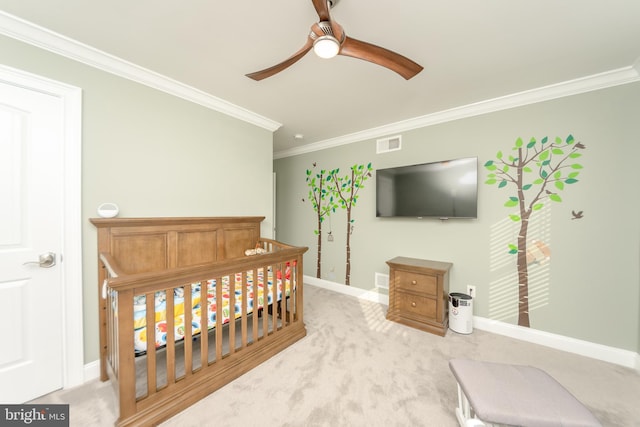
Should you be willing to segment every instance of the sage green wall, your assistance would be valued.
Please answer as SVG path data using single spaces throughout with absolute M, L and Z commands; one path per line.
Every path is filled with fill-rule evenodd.
M 167 94 L 8 38 L 0 36 L 0 60 L 3 64 L 78 87 L 83 90 L 82 177 L 84 339 L 85 363 L 98 359 L 97 274 L 96 231 L 87 219 L 96 216 L 96 207 L 103 202 L 116 202 L 119 206 L 123 217 L 258 215 L 266 217 L 262 227 L 263 236 L 271 236 L 273 203 L 272 176 L 272 132 Z
M 465 291 L 468 284 L 477 286 L 474 314 L 484 317 L 500 317 L 491 308 L 500 299 L 490 287 L 506 269 L 516 273 L 515 257 L 507 258 L 509 264 L 497 269 L 491 255 L 492 241 L 510 220 L 505 220 L 511 211 L 502 205 L 514 190 L 484 184 L 487 172 L 482 166 L 500 150 L 508 153 L 518 136 L 524 139 L 573 135 L 587 147 L 579 161 L 584 167 L 579 181 L 562 192 L 563 202 L 551 205 L 547 239 L 552 251 L 547 302 L 531 312 L 531 328 L 633 351 L 639 351 L 640 287 L 639 257 L 640 245 L 640 201 L 638 161 L 640 157 L 640 83 L 635 83 L 422 128 L 402 133 L 402 151 L 376 155 L 374 139 L 276 160 L 273 165 L 277 176 L 277 226 L 279 239 L 311 248 L 305 257 L 305 275 L 315 276 L 316 255 L 315 212 L 308 201 L 305 171 L 318 164 L 314 170 L 339 168 L 344 176 L 351 165 L 373 162 L 373 169 L 477 155 L 479 162 L 479 218 L 442 221 L 435 219 L 379 219 L 375 217 L 375 175 L 366 182 L 353 213 L 355 227 L 352 237 L 352 286 L 373 289 L 375 272 L 389 273 L 385 261 L 396 256 L 404 256 L 452 262 L 451 291 Z M 344 283 L 345 265 L 345 211 L 339 211 L 324 222 L 324 231 L 333 230 L 334 242 L 323 239 L 323 279 Z M 572 210 L 584 212 L 584 219 L 572 220 Z M 517 324 L 517 317 L 511 316 L 501 321 Z M 515 230 L 510 230 L 511 242 L 515 242 Z M 497 250 L 504 256 L 506 245 Z

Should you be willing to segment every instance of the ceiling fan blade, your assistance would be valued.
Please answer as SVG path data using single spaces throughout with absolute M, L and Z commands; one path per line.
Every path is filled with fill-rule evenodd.
M 260 71 L 255 72 L 245 75 L 254 80 L 259 81 L 263 79 L 267 78 L 280 72 L 292 65 L 299 60 L 310 51 L 313 46 L 313 41 L 309 36 L 306 43 L 300 50 L 290 57 L 284 61 L 278 64 Z
M 339 55 L 348 56 L 368 61 L 387 68 L 399 74 L 407 80 L 411 79 L 421 71 L 423 67 L 411 60 L 399 54 L 384 48 L 346 36 L 340 50 Z
M 312 0 L 312 2 L 317 13 L 319 17 L 320 21 L 330 21 L 330 15 L 328 1 L 326 0 Z

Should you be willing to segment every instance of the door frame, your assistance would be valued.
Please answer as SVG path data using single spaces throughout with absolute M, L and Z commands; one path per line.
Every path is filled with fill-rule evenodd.
M 63 177 L 63 238 L 60 268 L 62 269 L 62 334 L 63 338 L 62 349 L 62 367 L 63 388 L 69 388 L 84 383 L 83 297 L 82 280 L 82 247 L 81 176 L 82 108 L 82 89 L 0 64 L 0 82 L 48 94 L 59 98 L 62 102 L 64 110 L 63 115 Z

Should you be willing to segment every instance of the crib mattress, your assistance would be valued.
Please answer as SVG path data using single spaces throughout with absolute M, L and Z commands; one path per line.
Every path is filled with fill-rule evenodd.
M 215 279 L 211 279 L 206 282 L 206 292 L 207 326 L 208 330 L 215 328 L 217 316 L 221 316 L 221 323 L 226 324 L 232 319 L 232 312 L 234 320 L 241 316 L 243 303 L 242 289 L 243 283 L 241 272 L 234 275 L 222 277 L 222 300 L 219 304 L 216 298 L 216 290 L 217 284 Z M 146 295 L 134 296 L 134 347 L 137 355 L 147 351 L 148 329 L 146 323 Z M 254 295 L 253 279 L 253 271 L 246 272 L 246 281 L 247 313 L 253 313 L 254 307 L 261 310 L 265 305 L 265 278 L 263 269 L 257 269 L 257 295 Z M 167 344 L 166 292 L 155 292 L 155 343 L 157 349 Z M 184 339 L 186 332 L 184 317 L 185 308 L 184 287 L 174 288 L 174 336 L 176 341 Z M 202 303 L 202 283 L 192 283 L 191 288 L 191 333 L 193 337 L 202 331 L 201 321 Z M 276 301 L 280 301 L 284 292 L 287 298 L 290 294 L 290 270 L 286 269 L 284 276 L 278 271 L 275 278 L 276 288 Z M 272 271 L 268 269 L 267 273 L 266 306 L 272 304 L 274 299 L 274 292 L 273 287 L 274 279 Z M 230 307 L 231 295 L 233 291 L 235 300 L 234 307 Z

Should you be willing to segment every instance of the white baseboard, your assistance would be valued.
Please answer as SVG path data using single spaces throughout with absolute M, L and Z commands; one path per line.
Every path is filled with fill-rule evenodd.
M 373 290 L 367 290 L 338 283 L 305 275 L 304 278 L 304 283 L 336 292 L 356 297 L 362 299 L 383 304 L 388 305 L 388 296 L 379 293 Z
M 564 351 L 600 360 L 630 368 L 640 372 L 640 354 L 635 352 L 560 335 L 510 324 L 474 315 L 473 322 L 475 328 L 489 332 L 510 337 L 516 339 L 537 344 Z M 374 291 L 370 291 L 304 275 L 304 283 L 337 292 L 388 305 L 388 296 L 379 294 Z
M 100 363 L 99 359 L 88 363 L 84 365 L 84 383 L 91 381 L 100 377 Z
M 478 329 L 545 346 L 556 349 L 612 363 L 634 369 L 640 372 L 640 354 L 631 351 L 613 347 L 552 333 L 510 324 L 477 316 L 473 317 L 474 327 Z

